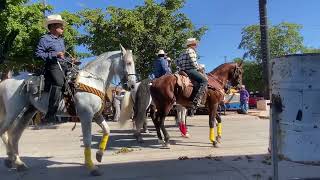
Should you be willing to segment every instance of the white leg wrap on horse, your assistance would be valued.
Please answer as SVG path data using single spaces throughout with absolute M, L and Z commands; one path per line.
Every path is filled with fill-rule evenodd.
M 107 123 L 106 121 L 102 121 L 102 122 L 103 123 L 99 124 L 102 129 L 103 133 L 104 134 L 108 134 L 109 136 L 110 132 L 110 128 Z

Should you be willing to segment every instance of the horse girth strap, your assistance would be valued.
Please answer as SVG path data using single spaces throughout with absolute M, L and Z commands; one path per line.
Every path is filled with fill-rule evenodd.
M 77 83 L 77 90 L 79 91 L 91 93 L 96 95 L 100 97 L 102 101 L 102 105 L 101 108 L 98 113 L 99 115 L 103 110 L 105 105 L 105 101 L 107 97 L 108 98 L 106 94 L 103 92 L 97 89 L 86 85 L 82 83 Z

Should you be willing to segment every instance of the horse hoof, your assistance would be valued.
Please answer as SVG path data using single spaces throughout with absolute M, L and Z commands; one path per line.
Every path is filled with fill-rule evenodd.
M 166 143 L 162 140 L 158 139 L 158 143 L 162 145 L 164 145 Z
M 142 137 L 138 137 L 140 138 L 137 138 L 137 142 L 140 143 L 144 143 L 144 141 Z
M 165 148 L 170 149 L 171 147 L 171 146 L 170 142 L 166 142 L 164 145 Z
M 10 169 L 13 168 L 13 165 L 11 160 L 6 158 L 4 161 L 5 168 L 6 167 Z
M 103 155 L 103 152 L 99 150 L 99 151 L 96 152 L 96 160 L 100 163 L 101 163 Z
M 92 176 L 101 176 L 102 174 L 102 172 L 101 172 L 97 169 L 93 170 L 90 172 L 91 177 Z
M 214 148 L 219 148 L 220 147 L 218 143 L 215 141 L 212 142 Z
M 26 164 L 20 164 L 22 165 L 17 165 L 17 171 L 19 172 L 23 172 L 28 170 L 29 169 L 28 166 L 24 165 Z
M 182 137 L 186 138 L 190 138 L 190 134 L 188 133 L 184 134 L 181 134 Z
M 141 133 L 149 134 L 150 132 L 147 128 L 146 130 L 142 130 Z
M 217 136 L 216 139 L 217 142 L 220 143 L 222 142 L 222 137 L 221 136 Z

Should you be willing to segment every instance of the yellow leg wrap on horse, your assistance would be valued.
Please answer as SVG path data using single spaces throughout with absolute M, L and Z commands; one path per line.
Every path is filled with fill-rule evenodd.
M 91 169 L 95 169 L 93 168 L 95 167 L 91 158 L 91 148 L 86 147 L 84 151 L 85 159 L 85 166 L 86 164 L 87 168 Z
M 100 150 L 104 151 L 106 148 L 107 143 L 109 138 L 109 134 L 107 134 L 103 135 L 103 136 L 100 143 L 99 148 Z
M 210 132 L 209 137 L 210 141 L 213 142 L 215 141 L 215 137 L 214 128 L 210 128 Z
M 222 136 L 222 124 L 220 123 L 218 123 L 217 128 L 217 132 L 218 136 Z

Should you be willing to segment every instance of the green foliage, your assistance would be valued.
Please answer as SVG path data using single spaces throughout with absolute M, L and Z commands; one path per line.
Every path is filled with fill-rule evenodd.
M 80 38 L 80 42 L 86 45 L 91 50 L 94 55 L 97 55 L 107 51 L 118 50 L 120 42 L 125 47 L 133 50 L 135 55 L 137 56 L 136 64 L 136 68 L 139 74 L 144 78 L 150 73 L 152 66 L 152 62 L 155 57 L 156 52 L 160 49 L 164 49 L 171 58 L 175 59 L 182 52 L 186 39 L 190 37 L 195 37 L 199 39 L 206 32 L 207 28 L 203 27 L 196 29 L 188 18 L 184 14 L 179 12 L 179 9 L 183 7 L 185 2 L 184 0 L 166 0 L 162 3 L 158 4 L 153 0 L 145 0 L 144 5 L 131 9 L 126 9 L 114 7 L 109 7 L 106 12 L 101 9 L 87 9 L 79 13 L 83 21 L 83 24 L 87 33 Z
M 0 24 L 5 25 L 0 30 L 0 38 L 1 42 L 3 41 L 1 37 L 5 38 L 10 32 L 15 31 L 19 32 L 15 39 L 11 48 L 6 52 L 6 62 L 0 66 L 0 69 L 5 69 L 5 70 L 9 68 L 17 71 L 22 69 L 30 71 L 43 63 L 38 61 L 33 58 L 34 51 L 39 39 L 46 31 L 44 24 L 45 17 L 43 12 L 46 10 L 48 11 L 52 9 L 51 5 L 44 7 L 42 3 L 26 4 L 28 0 L 8 0 L 6 7 L 3 11 L 0 12 Z M 74 47 L 76 44 L 76 37 L 78 33 L 72 26 L 73 25 L 79 23 L 80 21 L 79 17 L 63 11 L 63 17 L 69 24 L 66 28 L 65 35 L 66 43 L 68 48 L 74 55 Z
M 300 33 L 301 25 L 290 23 L 284 22 L 278 25 L 272 26 L 269 29 L 270 57 L 271 59 L 277 57 L 290 54 L 298 53 L 303 51 L 303 38 Z M 253 59 L 260 63 L 262 60 L 260 49 L 260 29 L 259 25 L 254 25 L 246 27 L 242 30 L 242 39 L 240 43 L 239 48 L 245 50 L 244 58 L 248 58 Z
M 248 58 L 255 61 L 245 61 L 244 66 L 243 82 L 250 91 L 263 91 L 264 87 L 262 65 L 262 61 L 260 43 L 260 29 L 259 25 L 254 25 L 243 28 L 242 33 L 242 39 L 240 43 L 239 48 L 245 50 L 244 58 Z M 269 29 L 269 35 L 270 57 L 271 59 L 277 57 L 285 55 L 299 53 L 303 52 L 308 50 L 303 46 L 303 39 L 300 33 L 302 26 L 295 24 L 285 22 L 278 25 L 272 26 Z
M 304 53 L 320 53 L 320 49 L 318 48 L 314 48 L 304 47 L 303 52 Z

